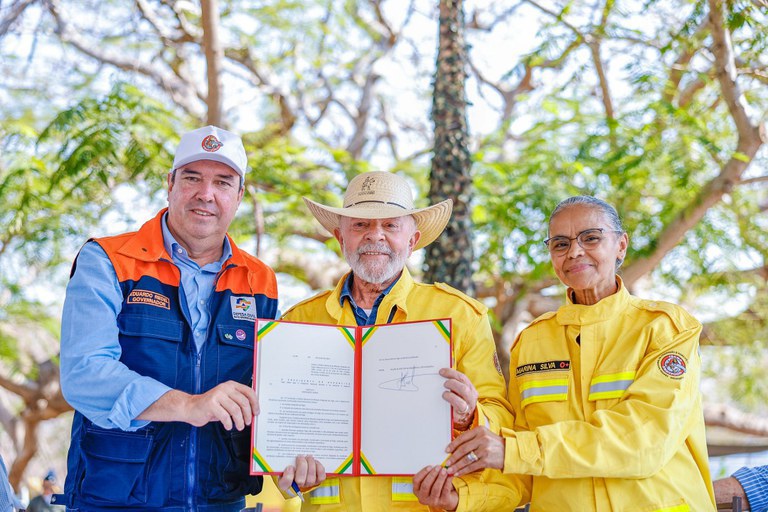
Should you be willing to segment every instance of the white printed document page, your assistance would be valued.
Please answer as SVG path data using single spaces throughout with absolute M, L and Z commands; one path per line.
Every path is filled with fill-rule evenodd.
M 255 388 L 259 396 L 260 413 L 255 419 L 253 430 L 252 473 L 281 473 L 287 465 L 295 465 L 295 456 L 310 454 L 322 463 L 327 472 L 350 472 L 353 449 L 354 342 L 354 327 L 347 331 L 343 327 L 314 325 L 284 322 L 260 321 L 255 358 Z
M 447 457 L 445 449 L 451 440 L 451 407 L 442 397 L 445 379 L 439 375 L 439 369 L 451 366 L 451 334 L 450 319 L 421 322 L 395 324 L 362 328 L 362 385 L 360 471 L 364 474 L 411 475 L 428 465 L 441 465 Z

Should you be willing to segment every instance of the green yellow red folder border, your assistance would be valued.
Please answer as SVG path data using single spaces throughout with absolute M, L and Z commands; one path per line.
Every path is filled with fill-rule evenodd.
M 361 449 L 360 416 L 360 406 L 354 407 L 353 450 L 335 470 L 326 474 L 333 475 L 370 476 L 378 474 Z M 360 332 L 360 344 L 362 348 L 379 326 L 374 324 L 373 326 L 337 326 L 354 350 L 356 346 L 356 332 Z M 256 343 L 253 351 L 258 352 L 258 343 L 263 342 L 265 337 L 282 321 L 268 321 L 259 320 L 256 324 Z M 431 321 L 446 342 L 450 345 L 452 350 L 451 319 L 436 319 Z M 272 468 L 260 454 L 256 448 L 252 446 L 252 460 L 261 468 L 264 473 L 275 474 L 282 472 L 283 468 Z M 354 388 L 354 403 L 359 405 L 361 398 L 361 373 L 356 370 Z M 355 350 L 355 367 L 360 368 L 362 364 L 362 350 Z M 451 355 L 451 366 L 454 360 L 453 355 Z

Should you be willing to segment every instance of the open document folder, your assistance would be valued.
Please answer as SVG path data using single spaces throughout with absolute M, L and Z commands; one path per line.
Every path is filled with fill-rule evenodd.
M 257 320 L 257 338 L 254 356 L 254 386 L 259 398 L 260 413 L 255 419 L 252 430 L 252 474 L 274 474 L 295 463 L 296 456 L 311 454 L 322 463 L 328 474 L 369 475 L 413 475 L 427 465 L 442 464 L 447 457 L 444 449 L 450 441 L 452 430 L 450 405 L 442 398 L 444 378 L 438 374 L 439 368 L 452 367 L 451 319 L 425 321 L 360 327 L 312 324 L 269 320 Z

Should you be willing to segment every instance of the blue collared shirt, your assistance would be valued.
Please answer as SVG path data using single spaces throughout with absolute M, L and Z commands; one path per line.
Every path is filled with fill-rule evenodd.
M 743 467 L 736 471 L 732 476 L 738 480 L 744 490 L 750 505 L 750 510 L 754 512 L 764 512 L 768 511 L 768 465 L 751 468 L 747 467 Z
M 210 313 L 208 309 L 208 301 L 214 288 L 216 276 L 221 270 L 223 265 L 232 255 L 229 239 L 225 236 L 221 258 L 217 261 L 201 267 L 195 262 L 189 258 L 187 251 L 175 240 L 167 226 L 167 212 L 162 219 L 162 228 L 164 245 L 174 264 L 179 268 L 181 275 L 181 285 L 187 304 L 182 303 L 185 313 L 189 315 L 190 323 L 193 329 L 195 344 L 199 352 L 206 338 L 208 326 L 210 322 Z
M 344 283 L 340 296 L 340 303 L 343 308 L 345 298 L 349 301 L 351 307 L 354 314 L 358 326 L 372 325 L 375 324 L 379 306 L 385 297 L 392 289 L 399 279 L 399 277 L 384 290 L 381 293 L 376 299 L 369 315 L 365 310 L 357 305 L 354 300 L 351 293 L 351 286 L 353 278 L 353 273 L 350 273 Z M 391 321 L 391 317 L 387 322 Z
M 62 317 L 61 344 L 61 382 L 66 401 L 99 427 L 132 431 L 147 425 L 148 421 L 134 419 L 172 388 L 154 379 L 137 374 L 120 362 L 121 348 L 118 340 L 119 332 L 116 319 L 122 307 L 123 297 L 114 268 L 103 249 L 95 241 L 84 245 L 77 259 L 76 271 L 68 283 Z M 221 261 L 201 267 L 191 261 L 168 231 L 164 216 L 163 221 L 164 244 L 181 272 L 181 285 L 186 303 L 184 309 L 194 330 L 202 330 L 204 341 L 210 319 L 206 303 L 212 292 L 216 275 L 222 264 L 231 254 L 231 248 L 226 238 Z
M 12 512 L 15 508 L 22 509 L 23 507 L 11 488 L 8 478 L 8 473 L 2 457 L 0 455 L 0 512 Z

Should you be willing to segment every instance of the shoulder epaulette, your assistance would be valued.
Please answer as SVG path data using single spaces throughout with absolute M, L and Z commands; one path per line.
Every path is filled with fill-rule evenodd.
M 124 244 L 126 240 L 136 235 L 137 231 L 133 231 L 131 232 L 127 232 L 114 235 L 98 237 L 93 237 L 88 239 L 88 243 L 92 241 L 97 243 L 103 247 L 108 246 L 118 248 Z
M 634 305 L 640 309 L 662 313 L 668 317 L 678 329 L 683 330 L 695 327 L 701 323 L 681 306 L 665 301 L 640 299 L 635 298 Z
M 457 289 L 445 283 L 437 282 L 433 286 L 444 292 L 461 299 L 468 304 L 480 314 L 485 314 L 488 309 L 483 303 L 469 296 Z
M 530 322 L 529 326 L 531 326 L 542 321 L 549 319 L 557 315 L 557 311 L 550 311 L 542 314 Z
M 318 293 L 312 296 L 297 303 L 289 308 L 280 318 L 285 319 L 291 314 L 291 312 L 295 309 L 304 305 L 321 299 L 326 300 L 326 297 L 334 291 L 332 290 L 326 290 Z

